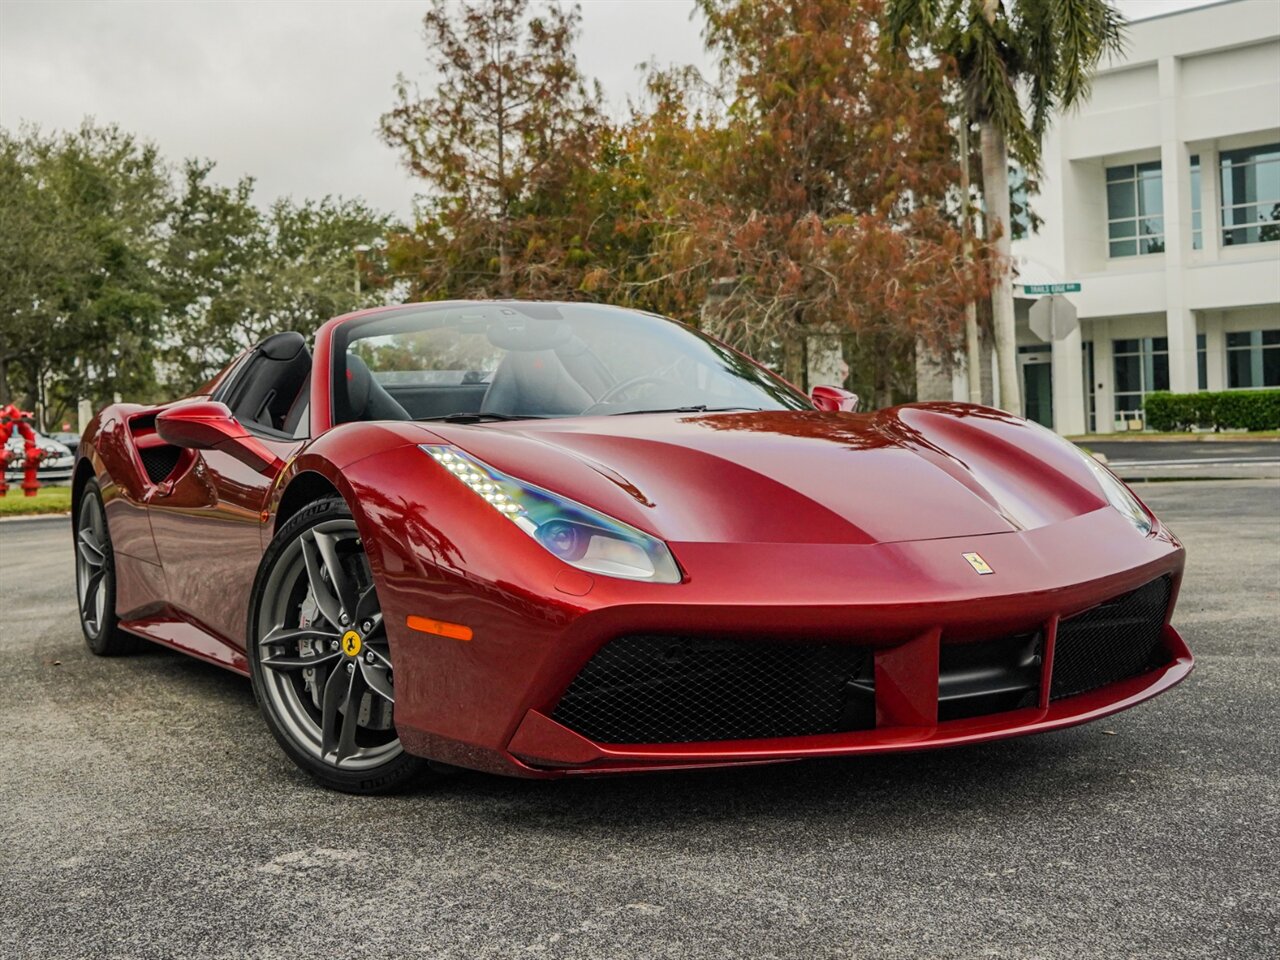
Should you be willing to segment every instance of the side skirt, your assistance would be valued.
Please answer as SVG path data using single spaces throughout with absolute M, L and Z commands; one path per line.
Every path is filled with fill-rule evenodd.
M 171 611 L 120 622 L 121 628 L 151 641 L 204 661 L 215 664 L 247 678 L 249 674 L 249 666 L 244 652 L 225 639 L 215 636 L 197 625 Z

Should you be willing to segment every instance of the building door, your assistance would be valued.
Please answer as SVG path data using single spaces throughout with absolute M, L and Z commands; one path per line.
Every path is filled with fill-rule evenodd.
M 1026 358 L 1022 364 L 1024 396 L 1024 407 L 1026 418 L 1051 429 L 1053 428 L 1052 368 L 1051 362 L 1037 358 Z

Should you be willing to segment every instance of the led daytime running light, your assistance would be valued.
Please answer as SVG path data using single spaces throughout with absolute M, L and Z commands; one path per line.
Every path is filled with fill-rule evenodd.
M 422 449 L 501 513 L 517 522 L 523 517 L 527 518 L 527 512 L 510 491 L 504 490 L 501 481 L 483 468 L 475 461 L 447 448 L 423 445 Z

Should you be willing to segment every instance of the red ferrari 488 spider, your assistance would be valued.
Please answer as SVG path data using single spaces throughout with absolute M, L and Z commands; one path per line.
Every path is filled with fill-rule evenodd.
M 92 651 L 119 655 L 145 638 L 250 676 L 265 720 L 287 755 L 326 786 L 359 793 L 390 790 L 447 765 L 532 777 L 656 770 L 938 747 L 1058 729 L 1127 708 L 1176 684 L 1193 668 L 1191 654 L 1169 623 L 1185 561 L 1181 544 L 1116 477 L 1049 431 L 993 409 L 957 404 L 915 404 L 859 415 L 853 394 L 819 386 L 810 399 L 743 355 L 670 319 L 601 305 L 480 302 L 404 305 L 349 315 L 326 323 L 310 350 L 299 333 L 278 333 L 241 356 L 195 395 L 161 406 L 113 405 L 98 414 L 81 442 L 73 486 L 79 613 Z

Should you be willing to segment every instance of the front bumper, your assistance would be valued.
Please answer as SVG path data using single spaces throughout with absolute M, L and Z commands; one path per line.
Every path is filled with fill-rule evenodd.
M 376 566 L 396 667 L 396 726 L 407 751 L 457 765 L 530 778 L 754 763 L 957 745 L 1058 729 L 1128 708 L 1176 684 L 1192 670 L 1192 656 L 1168 620 L 1180 584 L 1185 552 L 1171 533 L 1159 527 L 1145 538 L 1109 507 L 1037 530 L 962 538 L 855 546 L 790 544 L 671 544 L 688 578 L 680 585 L 657 585 L 587 577 L 538 552 L 485 560 L 474 553 L 466 570 L 426 565 L 421 557 L 442 557 L 439 532 L 411 523 L 392 543 L 384 538 Z M 764 638 L 776 643 L 848 643 L 871 648 L 875 659 L 875 728 L 809 736 L 651 744 L 617 744 L 592 741 L 551 718 L 561 697 L 591 658 L 613 639 L 638 632 Z M 1170 581 L 1170 599 L 1158 636 L 1165 655 L 1154 668 L 1075 696 L 1049 698 L 1056 624 L 1164 576 Z M 938 716 L 940 647 L 1040 630 L 1045 639 L 1039 695 L 1030 707 L 940 722 Z M 465 624 L 475 632 L 469 643 L 416 633 L 403 627 L 410 614 Z M 980 577 L 962 555 L 978 552 L 996 572 Z
M 1176 685 L 1192 671 L 1193 656 L 1174 629 L 1166 625 L 1162 639 L 1171 661 L 1157 669 L 1086 693 L 1056 701 L 1043 700 L 1035 707 L 940 723 L 922 710 L 913 716 L 881 716 L 885 723 L 872 730 L 789 738 L 648 745 L 616 745 L 591 742 L 536 710 L 529 711 L 507 748 L 520 761 L 542 774 L 622 773 L 679 768 L 775 762 L 822 757 L 917 750 L 955 746 L 1052 731 L 1092 721 L 1132 707 Z M 929 681 L 921 677 L 921 705 L 928 705 Z M 1045 658 L 1046 677 L 1052 670 L 1052 660 Z

